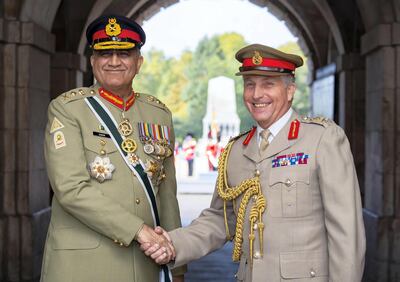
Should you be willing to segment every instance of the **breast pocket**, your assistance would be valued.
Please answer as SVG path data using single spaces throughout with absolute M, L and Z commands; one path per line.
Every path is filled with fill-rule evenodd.
M 272 168 L 269 181 L 270 193 L 273 197 L 269 201 L 271 216 L 276 217 L 303 217 L 309 215 L 312 211 L 312 194 L 310 188 L 310 171 L 308 167 L 280 167 L 278 168 Z
M 95 156 L 104 154 L 105 155 L 112 154 L 117 152 L 117 148 L 114 144 L 111 138 L 105 138 L 93 136 L 88 136 L 85 138 L 84 136 L 84 145 L 86 149 L 91 152 L 87 152 L 87 155 L 91 156 Z
M 101 184 L 102 189 L 109 184 L 110 180 L 114 179 L 119 173 L 120 168 L 122 159 L 117 148 L 113 143 L 111 139 L 107 138 L 101 138 L 94 136 L 90 136 L 83 139 L 85 150 L 86 163 L 86 167 L 92 179 L 96 179 L 97 182 Z

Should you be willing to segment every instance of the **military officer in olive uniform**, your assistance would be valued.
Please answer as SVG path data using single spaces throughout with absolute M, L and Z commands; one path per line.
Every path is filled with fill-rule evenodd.
M 237 281 L 289 281 L 352 282 L 361 281 L 364 267 L 365 237 L 359 187 L 349 143 L 342 129 L 333 122 L 323 118 L 300 117 L 291 107 L 295 90 L 294 77 L 295 69 L 303 64 L 301 57 L 258 44 L 254 44 L 237 51 L 236 58 L 242 65 L 238 74 L 244 77 L 244 103 L 257 124 L 252 130 L 230 141 L 220 158 L 216 188 L 210 208 L 206 209 L 189 227 L 175 230 L 169 233 L 176 251 L 175 266 L 181 265 L 204 255 L 222 246 L 228 239 L 234 239 L 233 260 L 239 262 Z M 143 243 L 142 248 L 155 259 L 159 253 L 158 248 Z
M 41 281 L 58 282 L 68 281 L 79 282 L 170 281 L 171 277 L 167 267 L 161 267 L 141 252 L 138 243 L 149 242 L 156 243 L 163 250 L 163 257 L 170 259 L 175 256 L 168 240 L 154 232 L 153 227 L 159 224 L 168 231 L 181 226 L 176 193 L 176 186 L 173 156 L 174 135 L 171 114 L 165 105 L 153 96 L 137 93 L 132 90 L 132 80 L 138 72 L 143 60 L 139 50 L 145 42 L 145 33 L 136 22 L 122 16 L 101 16 L 87 27 L 87 39 L 92 48 L 91 65 L 98 84 L 88 88 L 78 88 L 62 94 L 50 103 L 48 111 L 48 121 L 45 137 L 45 155 L 49 179 L 54 193 L 52 204 L 52 214 L 44 252 Z M 184 267 L 174 272 L 174 281 L 183 281 Z

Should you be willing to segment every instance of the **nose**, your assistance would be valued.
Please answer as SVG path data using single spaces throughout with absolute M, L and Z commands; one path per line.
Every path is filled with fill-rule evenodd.
M 115 52 L 114 51 L 109 61 L 109 65 L 113 67 L 116 67 L 120 65 L 120 60 L 118 54 Z
M 258 99 L 262 98 L 263 96 L 264 95 L 261 87 L 257 85 L 256 84 L 254 90 L 253 95 L 253 99 L 257 100 Z

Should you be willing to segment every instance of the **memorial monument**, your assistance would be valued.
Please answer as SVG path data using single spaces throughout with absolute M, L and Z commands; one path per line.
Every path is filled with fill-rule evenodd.
M 207 140 L 211 129 L 216 130 L 220 136 L 222 145 L 225 145 L 230 138 L 239 134 L 240 128 L 240 120 L 236 110 L 236 100 L 234 80 L 223 76 L 219 76 L 209 80 L 208 85 L 207 107 L 206 114 L 203 119 L 203 129 L 202 140 Z
M 210 152 L 210 143 L 212 143 L 212 147 L 219 146 L 219 149 L 223 148 L 227 143 L 231 137 L 238 135 L 240 130 L 240 120 L 236 110 L 236 100 L 234 80 L 223 76 L 219 76 L 209 80 L 208 85 L 207 106 L 205 115 L 203 119 L 203 129 L 202 136 L 199 141 L 197 147 L 198 157 L 196 158 L 195 175 L 205 178 L 210 177 L 216 177 L 216 173 L 210 173 L 210 166 L 214 165 L 216 167 L 219 154 L 216 152 Z M 210 161 L 210 154 L 214 154 L 213 160 Z

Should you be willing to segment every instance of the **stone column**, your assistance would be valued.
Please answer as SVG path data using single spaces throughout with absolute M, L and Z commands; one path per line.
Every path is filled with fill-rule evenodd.
M 337 85 L 339 85 L 338 94 L 338 121 L 340 126 L 344 128 L 350 143 L 356 168 L 362 196 L 364 195 L 365 148 L 365 65 L 364 60 L 359 53 L 350 53 L 339 56 L 336 61 L 336 69 L 338 81 Z
M 400 160 L 400 147 L 398 143 L 400 135 L 400 87 L 400 32 L 399 23 L 378 25 L 368 31 L 362 38 L 362 53 L 366 59 L 366 130 L 365 183 L 365 203 L 364 218 L 366 226 L 367 240 L 367 261 L 364 281 L 399 281 L 400 277 Z
M 54 37 L 47 31 L 33 23 L 2 19 L 0 26 L 0 53 L 1 57 L 0 72 L 0 105 L 3 107 L 0 112 L 0 155 L 4 156 L 0 165 L 0 198 L 1 202 L 0 217 L 0 281 L 38 281 L 40 274 L 41 259 L 50 215 L 49 201 L 49 186 L 46 174 L 43 153 L 43 140 L 50 89 L 50 57 L 54 47 Z
M 55 98 L 62 93 L 74 88 L 78 87 L 83 85 L 83 73 L 86 72 L 87 61 L 86 57 L 76 54 L 65 52 L 57 52 L 52 56 L 51 61 L 51 98 Z

